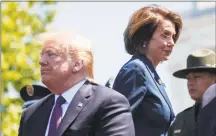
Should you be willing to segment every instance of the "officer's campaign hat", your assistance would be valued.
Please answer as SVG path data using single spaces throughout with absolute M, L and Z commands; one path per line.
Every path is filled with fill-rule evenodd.
M 23 87 L 22 87 L 20 91 L 20 95 L 21 97 L 24 101 L 23 109 L 24 108 L 26 108 L 38 100 L 50 94 L 51 92 L 46 88 L 42 86 L 38 85 L 27 85 Z
M 173 73 L 173 76 L 180 78 L 186 78 L 186 75 L 190 72 L 205 72 L 216 73 L 216 55 L 215 51 L 207 49 L 200 49 L 196 50 L 189 55 L 187 59 L 187 67 L 183 69 L 177 71 Z

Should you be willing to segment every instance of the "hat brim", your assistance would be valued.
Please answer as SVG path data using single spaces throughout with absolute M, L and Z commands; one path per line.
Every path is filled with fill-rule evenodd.
M 187 74 L 190 72 L 205 72 L 216 73 L 216 68 L 212 67 L 193 67 L 195 68 L 190 68 L 179 70 L 173 73 L 173 77 L 174 76 L 178 78 L 182 78 L 186 79 Z
M 34 94 L 31 96 L 30 97 L 26 90 L 26 86 L 22 87 L 22 89 L 20 91 L 20 95 L 21 97 L 25 102 L 28 101 L 42 98 L 46 96 L 51 93 L 47 88 L 39 85 L 32 85 L 34 89 Z

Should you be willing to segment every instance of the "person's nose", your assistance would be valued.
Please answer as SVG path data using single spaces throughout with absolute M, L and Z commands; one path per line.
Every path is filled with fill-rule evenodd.
M 191 79 L 188 79 L 187 83 L 188 85 L 188 89 L 189 89 L 194 86 L 195 80 L 193 78 L 189 78 Z
M 47 62 L 45 54 L 43 55 L 41 55 L 39 62 L 40 65 L 42 66 L 47 64 Z
M 170 38 L 168 42 L 167 43 L 168 46 L 172 48 L 172 46 L 173 48 L 175 44 L 173 38 Z

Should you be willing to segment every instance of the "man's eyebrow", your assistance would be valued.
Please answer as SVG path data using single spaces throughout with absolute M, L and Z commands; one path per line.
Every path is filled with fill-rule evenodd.
M 41 55 L 45 53 L 43 52 L 52 52 L 50 51 L 54 52 L 54 50 L 50 48 L 46 48 L 48 49 L 43 49 L 40 53 Z

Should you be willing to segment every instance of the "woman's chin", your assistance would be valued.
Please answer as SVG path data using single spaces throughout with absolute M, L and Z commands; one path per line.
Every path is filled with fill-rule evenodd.
M 163 59 L 163 61 L 167 61 L 169 56 L 164 56 Z

